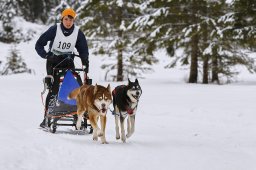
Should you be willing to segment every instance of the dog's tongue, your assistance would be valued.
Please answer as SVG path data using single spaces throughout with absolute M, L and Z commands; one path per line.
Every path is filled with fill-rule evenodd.
M 103 107 L 102 112 L 105 113 L 106 111 L 105 107 L 104 109 Z
M 138 100 L 138 97 L 140 96 L 136 95 L 133 95 L 134 98 Z

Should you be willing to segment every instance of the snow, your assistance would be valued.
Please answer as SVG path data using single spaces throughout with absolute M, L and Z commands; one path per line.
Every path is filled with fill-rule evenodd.
M 233 0 L 226 0 L 226 3 L 233 3 L 235 1 Z
M 125 25 L 125 21 L 122 21 L 119 29 L 125 31 L 126 29 Z
M 117 0 L 116 2 L 119 7 L 122 7 L 124 3 L 123 0 Z
M 169 169 L 180 170 L 256 170 L 256 158 L 255 113 L 256 107 L 255 102 L 256 76 L 244 71 L 236 78 L 236 83 L 219 85 L 186 84 L 184 78 L 188 74 L 188 70 L 172 69 L 163 69 L 170 60 L 161 52 L 157 53 L 160 60 L 158 64 L 154 66 L 155 72 L 149 75 L 144 79 L 139 79 L 143 90 L 137 113 L 135 134 L 124 143 L 115 139 L 114 118 L 108 110 L 107 121 L 106 138 L 109 144 L 101 144 L 92 140 L 92 135 L 76 131 L 71 127 L 59 127 L 54 135 L 38 128 L 43 116 L 43 107 L 40 94 L 43 88 L 42 79 L 45 75 L 45 61 L 38 56 L 33 48 L 36 40 L 16 45 L 30 68 L 34 69 L 35 74 L 25 74 L 6 76 L 0 76 L 0 101 L 1 105 L 0 134 L 0 170 L 79 170 L 83 169 L 98 170 L 102 169 L 143 170 L 165 170 Z M 90 76 L 94 83 L 105 85 L 110 83 L 112 88 L 125 82 L 105 82 L 100 67 L 102 63 L 102 58 L 90 55 Z M 8 45 L 0 44 L 1 54 L 8 54 Z M 2 61 L 6 55 L 0 57 Z M 42 26 L 41 31 L 46 29 Z

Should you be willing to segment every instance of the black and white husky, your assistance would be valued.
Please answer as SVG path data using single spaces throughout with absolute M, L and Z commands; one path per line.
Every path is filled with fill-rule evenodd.
M 119 124 L 121 127 L 121 139 L 125 144 L 126 140 L 126 136 L 128 138 L 134 133 L 135 129 L 135 117 L 138 105 L 139 100 L 142 93 L 142 90 L 137 79 L 133 82 L 131 82 L 128 78 L 128 85 L 122 85 L 118 86 L 112 91 L 114 112 L 113 110 L 113 112 L 115 117 L 116 133 L 116 139 L 120 139 L 120 137 Z M 127 116 L 128 116 L 127 123 L 127 134 L 125 135 L 124 121 Z

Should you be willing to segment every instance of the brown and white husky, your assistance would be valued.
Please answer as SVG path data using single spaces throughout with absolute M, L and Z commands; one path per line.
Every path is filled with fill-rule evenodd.
M 108 108 L 112 101 L 110 84 L 106 87 L 99 85 L 96 84 L 95 86 L 91 85 L 84 85 L 79 88 L 76 89 L 69 94 L 69 98 L 72 99 L 76 99 L 77 103 L 77 111 L 78 119 L 76 125 L 77 129 L 80 129 L 81 125 L 82 118 L 85 112 L 89 113 L 88 114 L 89 120 L 91 125 L 93 129 L 93 140 L 97 141 L 99 136 L 101 138 L 101 142 L 104 144 L 108 143 L 106 140 L 105 133 L 106 123 L 107 119 L 106 116 Z M 99 127 L 97 122 L 98 122 L 99 117 L 100 119 L 101 128 Z

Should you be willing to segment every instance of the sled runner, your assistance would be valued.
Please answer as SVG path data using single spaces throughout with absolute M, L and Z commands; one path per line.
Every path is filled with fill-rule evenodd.
M 49 93 L 46 99 L 45 126 L 49 128 L 52 133 L 56 132 L 58 126 L 73 126 L 76 128 L 77 117 L 76 113 L 77 109 L 76 100 L 70 99 L 69 101 L 68 97 L 69 93 L 83 84 L 80 76 L 80 72 L 84 72 L 84 81 L 85 84 L 91 84 L 92 80 L 87 77 L 87 72 L 83 71 L 85 70 L 76 68 L 72 69 L 62 68 L 53 68 L 53 76 L 49 75 L 44 78 L 44 90 L 42 94 L 48 89 Z M 87 119 L 87 113 L 84 113 L 84 117 L 82 123 L 81 129 L 78 130 L 84 130 L 88 129 L 89 133 L 92 133 L 92 128 Z

